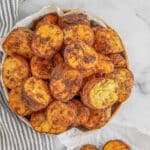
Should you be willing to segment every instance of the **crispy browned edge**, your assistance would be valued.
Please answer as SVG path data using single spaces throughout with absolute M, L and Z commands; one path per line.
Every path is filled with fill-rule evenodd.
M 110 140 L 104 144 L 103 148 L 101 149 L 104 150 L 105 146 L 109 143 L 112 142 L 116 142 L 117 141 L 127 146 L 128 150 L 131 150 L 131 148 L 128 144 L 123 141 L 119 139 L 114 139 L 116 140 Z

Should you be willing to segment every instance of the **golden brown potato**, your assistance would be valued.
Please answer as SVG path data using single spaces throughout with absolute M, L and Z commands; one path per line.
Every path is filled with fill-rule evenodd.
M 52 101 L 48 87 L 46 82 L 42 80 L 35 77 L 31 77 L 27 79 L 26 79 L 23 85 L 22 91 L 23 95 L 24 101 L 28 107 L 30 107 L 31 110 L 36 111 L 37 111 L 46 107 L 49 103 L 50 102 Z
M 108 107 L 108 108 L 96 110 L 92 109 L 90 109 L 90 115 L 88 120 L 85 124 L 84 122 L 83 128 L 84 127 L 88 129 L 95 129 L 103 127 L 109 120 L 111 117 L 111 107 Z
M 109 57 L 106 56 L 101 54 L 98 54 L 98 61 L 97 63 L 93 68 L 84 70 L 82 72 L 83 77 L 88 77 L 94 74 L 98 74 L 102 75 L 104 74 L 108 74 L 114 71 L 114 66 L 112 62 L 110 61 Z
M 108 55 L 111 60 L 112 63 L 114 64 L 115 68 L 123 68 L 127 67 L 127 63 L 124 57 L 120 54 L 111 54 L 109 55 Z
M 51 72 L 53 67 L 51 60 L 45 59 L 35 56 L 33 56 L 30 62 L 30 64 L 32 75 L 38 78 L 45 79 L 50 79 L 51 76 Z
M 119 86 L 118 93 L 118 101 L 120 102 L 124 101 L 130 96 L 133 85 L 134 79 L 134 77 L 131 71 L 127 69 L 122 68 L 120 69 L 115 69 L 114 72 L 108 75 L 107 76 L 107 77 L 116 81 L 116 83 L 117 81 Z
M 104 145 L 103 150 L 115 150 L 113 149 L 118 150 L 131 150 L 129 146 L 124 142 L 120 140 L 111 140 L 109 141 Z
M 115 81 L 111 79 L 99 78 L 94 78 L 90 80 L 84 85 L 84 86 L 81 93 L 81 99 L 83 103 L 87 106 L 92 109 L 103 109 L 110 106 L 118 100 L 118 92 L 117 94 L 118 88 L 118 83 Z
M 50 13 L 44 16 L 39 20 L 36 22 L 36 28 L 35 26 L 36 29 L 40 27 L 41 25 L 46 24 L 57 24 L 58 22 L 58 15 L 53 13 Z
M 68 14 L 70 15 L 66 15 L 59 18 L 58 22 L 59 26 L 63 29 L 64 28 L 66 28 L 70 26 L 75 25 L 82 24 L 90 26 L 90 22 L 87 17 L 87 15 L 83 14 Z
M 87 121 L 89 117 L 89 113 L 90 115 L 89 109 L 82 104 L 79 100 L 75 99 L 72 100 L 72 101 L 75 105 L 77 108 L 77 116 L 74 121 L 72 125 L 72 127 L 76 127 L 82 125 L 87 122 Z
M 45 24 L 43 25 L 42 25 L 36 30 L 32 40 L 32 42 L 31 46 L 34 53 L 36 55 L 43 58 L 50 59 L 59 51 L 62 45 L 63 41 L 63 33 L 61 29 L 57 26 L 52 24 Z
M 52 59 L 51 61 L 53 66 L 54 67 L 55 67 L 60 64 L 64 62 L 63 58 L 60 53 L 57 53 Z
M 7 54 L 12 56 L 13 54 L 17 54 L 27 58 L 31 58 L 33 55 L 33 53 L 31 49 L 31 40 L 33 36 L 33 31 L 32 31 L 29 29 L 24 27 L 21 27 L 14 29 L 8 36 L 4 42 L 3 44 L 3 48 L 4 50 Z
M 118 34 L 113 30 L 109 28 L 98 28 L 98 30 L 96 30 L 95 36 L 95 40 L 94 47 L 97 51 L 103 54 L 118 53 L 122 52 L 123 50 L 124 52 L 124 48 L 120 38 Z
M 64 29 L 63 28 L 64 36 L 64 41 L 65 45 L 72 43 L 74 43 L 76 41 L 80 40 L 86 43 L 86 44 L 91 46 L 92 44 L 93 46 L 94 38 L 94 34 L 91 28 L 87 25 L 77 24 L 79 25 L 70 26 Z
M 81 86 L 82 82 L 82 77 L 79 71 L 75 70 L 70 68 L 64 64 L 60 64 L 55 68 L 54 69 L 52 73 L 50 84 L 50 88 L 52 96 L 56 99 L 64 102 L 68 101 L 74 97 L 75 95 L 79 90 Z
M 56 134 L 66 131 L 73 122 L 77 114 L 77 110 L 75 106 L 72 102 L 64 103 L 63 103 L 60 101 L 55 101 L 53 102 L 48 106 L 47 111 L 47 119 L 48 121 L 51 126 L 49 133 Z
M 90 69 L 94 67 L 95 67 L 98 62 L 98 56 L 94 49 L 83 42 L 82 41 L 78 41 L 78 42 L 73 43 L 67 46 L 64 51 L 64 59 L 67 64 L 71 67 L 75 69 L 77 69 L 81 71 L 84 70 Z
M 46 110 L 41 110 L 37 112 L 35 112 L 31 115 L 31 119 L 30 122 L 34 130 L 35 130 L 42 133 L 49 133 L 51 126 L 49 122 L 47 120 L 46 114 Z
M 29 72 L 30 72 L 28 63 L 25 59 L 20 56 L 14 56 L 10 57 L 7 57 L 4 62 L 3 64 L 2 73 L 3 81 L 6 87 L 10 89 L 12 89 L 16 87 L 21 85 L 22 81 L 29 76 Z
M 30 108 L 26 106 L 24 102 L 23 102 L 21 90 L 21 89 L 20 85 L 19 87 L 13 88 L 9 93 L 9 105 L 12 111 L 18 114 L 19 115 L 23 116 L 30 115 L 32 112 Z
M 85 144 L 87 145 L 83 145 L 80 150 L 99 150 L 95 145 L 89 144 Z

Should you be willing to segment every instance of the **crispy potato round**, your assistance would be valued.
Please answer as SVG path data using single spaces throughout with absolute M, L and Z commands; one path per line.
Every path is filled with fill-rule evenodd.
M 32 113 L 30 122 L 34 130 L 35 130 L 42 133 L 49 133 L 51 125 L 50 124 L 47 120 L 46 114 L 46 110 L 40 110 L 40 111 Z
M 52 101 L 48 87 L 46 82 L 42 80 L 35 77 L 31 77 L 27 79 L 24 82 L 22 90 L 24 101 L 27 105 L 28 106 L 29 106 L 31 110 L 36 111 L 37 111 L 46 107 L 49 103 L 50 102 Z
M 100 54 L 98 54 L 98 61 L 97 63 L 93 68 L 84 70 L 83 69 L 82 74 L 84 78 L 87 77 L 88 77 L 94 74 L 98 74 L 97 73 L 102 75 L 103 74 L 108 74 L 114 71 L 114 66 L 112 62 L 111 63 L 110 58 L 104 55 Z
M 30 115 L 32 112 L 30 108 L 26 106 L 24 102 L 23 101 L 22 96 L 21 87 L 15 87 L 17 88 L 13 88 L 9 93 L 9 105 L 12 111 L 18 114 L 19 115 L 23 116 Z
M 3 64 L 2 73 L 3 81 L 6 87 L 10 89 L 12 89 L 18 86 L 20 86 L 23 80 L 28 77 L 30 72 L 28 63 L 25 59 L 20 56 L 12 56 L 11 58 L 11 56 L 6 58 Z
M 81 86 L 82 82 L 82 77 L 79 71 L 75 70 L 70 68 L 64 64 L 60 64 L 55 68 L 54 69 L 52 73 L 50 84 L 49 84 L 52 96 L 56 99 L 61 101 L 66 102 L 73 98 L 73 97 L 79 90 Z
M 89 80 L 84 86 L 81 93 L 81 99 L 84 104 L 90 108 L 95 109 L 103 109 L 110 106 L 118 100 L 118 83 L 112 79 L 98 78 L 94 78 L 90 80 Z
M 45 59 L 35 56 L 33 56 L 30 62 L 30 64 L 32 75 L 38 78 L 43 79 L 50 79 L 51 75 L 51 70 L 52 72 L 53 66 L 51 60 Z
M 98 31 L 97 29 L 95 35 L 95 39 L 94 48 L 99 52 L 105 54 L 115 53 L 119 53 L 124 51 L 124 48 L 120 38 L 118 34 L 113 30 L 109 28 L 98 28 Z
M 116 68 L 123 68 L 127 67 L 127 63 L 124 57 L 120 54 L 111 54 L 109 55 L 108 55 L 111 60 L 111 61 L 114 65 Z
M 50 131 L 49 133 L 56 134 L 63 132 L 69 128 L 69 127 L 73 122 L 77 114 L 77 110 L 75 105 L 72 102 L 64 103 L 60 101 L 55 101 L 53 102 L 48 106 L 47 111 L 47 119 L 51 126 Z
M 111 107 L 108 107 L 108 108 L 96 110 L 92 109 L 90 109 L 90 114 L 89 118 L 87 122 L 83 124 L 83 128 L 84 127 L 88 129 L 95 129 L 103 127 L 109 120 L 111 117 Z
M 103 150 L 115 150 L 113 149 L 118 150 L 131 150 L 129 146 L 130 145 L 128 145 L 124 142 L 120 140 L 112 140 L 108 141 L 103 147 Z
M 21 27 L 14 29 L 8 36 L 4 42 L 3 44 L 3 48 L 4 50 L 7 54 L 12 56 L 13 54 L 17 54 L 27 58 L 31 58 L 33 55 L 33 53 L 31 49 L 31 40 L 33 36 L 33 31 L 32 31 L 29 29 L 24 27 Z
M 98 150 L 98 149 L 95 145 L 91 144 L 85 144 L 87 145 L 83 145 L 80 150 Z
M 58 15 L 53 13 L 50 13 L 44 16 L 39 20 L 37 21 L 35 27 L 36 29 L 40 27 L 41 25 L 46 24 L 57 24 L 58 22 Z
M 51 62 L 53 66 L 54 67 L 55 67 L 60 64 L 64 62 L 63 58 L 60 53 L 58 53 L 52 58 Z
M 59 18 L 58 22 L 59 26 L 63 29 L 64 28 L 66 28 L 70 26 L 75 25 L 82 24 L 90 26 L 90 22 L 87 17 L 87 15 L 83 14 L 68 14 L 70 15 L 66 15 Z
M 89 113 L 90 115 L 89 109 L 82 104 L 79 100 L 75 99 L 72 100 L 72 101 L 75 105 L 77 108 L 77 116 L 74 121 L 72 125 L 72 127 L 76 127 L 82 125 L 87 122 L 87 121 L 89 117 Z
M 73 43 L 67 46 L 64 51 L 64 59 L 67 64 L 71 67 L 75 69 L 81 70 L 80 71 L 89 69 L 95 67 L 98 62 L 98 56 L 94 49 L 83 42 L 82 41 L 78 41 L 78 42 Z
M 93 31 L 88 25 L 78 24 L 79 25 L 70 26 L 64 29 L 63 28 L 64 36 L 64 44 L 66 45 L 71 43 L 75 43 L 73 42 L 80 40 L 84 42 L 88 45 L 91 45 L 89 46 L 93 45 L 94 39 L 94 35 Z
M 57 26 L 52 24 L 45 24 L 43 25 L 42 25 L 36 30 L 32 40 L 32 42 L 31 46 L 34 53 L 36 55 L 43 58 L 50 59 L 58 52 L 56 51 L 59 51 L 62 45 L 63 41 L 63 33 L 61 29 Z
M 118 101 L 121 102 L 125 101 L 129 96 L 130 96 L 133 85 L 134 79 L 134 77 L 131 71 L 127 69 L 123 68 L 119 68 L 121 69 L 115 69 L 114 72 L 108 75 L 107 76 L 107 77 L 116 81 L 116 83 L 117 81 L 119 86 L 118 91 Z

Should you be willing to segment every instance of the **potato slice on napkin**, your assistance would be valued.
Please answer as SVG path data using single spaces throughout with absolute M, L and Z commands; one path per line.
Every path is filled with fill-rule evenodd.
M 27 79 L 26 79 L 23 84 L 22 92 L 24 100 L 24 101 L 29 108 L 34 111 L 37 111 L 46 107 L 47 107 L 47 106 L 52 100 L 50 95 L 50 91 L 49 91 L 47 83 L 44 81 L 35 77 L 31 77 Z

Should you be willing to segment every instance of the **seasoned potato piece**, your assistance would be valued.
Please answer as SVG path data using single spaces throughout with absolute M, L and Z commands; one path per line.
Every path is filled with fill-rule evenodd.
M 50 131 L 49 133 L 56 134 L 63 132 L 68 129 L 68 128 L 73 122 L 77 114 L 77 110 L 75 106 L 72 102 L 64 103 L 63 103 L 60 101 L 55 101 L 53 102 L 48 106 L 47 111 L 47 119 L 48 121 L 51 126 Z
M 125 50 L 124 49 L 124 48 L 120 38 L 118 34 L 113 30 L 109 28 L 98 28 L 98 31 L 97 29 L 95 35 L 95 39 L 94 48 L 99 52 L 105 54 L 115 53 L 119 53 Z
M 52 101 L 48 87 L 45 81 L 42 80 L 34 77 L 29 77 L 31 78 L 26 79 L 23 85 L 22 94 L 23 92 L 24 101 L 27 105 L 28 106 L 29 106 L 31 110 L 36 111 L 37 111 L 44 108 L 48 105 L 50 101 Z
M 84 122 L 83 128 L 84 127 L 88 129 L 95 129 L 103 127 L 108 121 L 111 117 L 111 107 L 108 107 L 108 108 L 96 110 L 92 109 L 90 109 L 90 115 L 88 120 L 85 124 Z
M 83 77 L 87 77 L 93 75 L 93 74 L 97 74 L 97 73 L 102 75 L 103 74 L 108 74 L 114 71 L 114 66 L 112 62 L 110 61 L 109 57 L 106 56 L 101 54 L 98 54 L 98 61 L 97 63 L 93 68 L 84 70 L 82 72 Z
M 80 70 L 80 71 L 89 69 L 95 67 L 98 62 L 98 56 L 94 49 L 83 42 L 82 41 L 78 41 L 78 42 L 73 43 L 69 45 L 65 48 L 64 55 L 64 59 L 65 61 L 70 67 Z
M 44 16 L 36 23 L 36 28 L 35 26 L 36 29 L 40 27 L 41 25 L 46 24 L 57 24 L 58 22 L 58 15 L 57 15 L 53 13 L 50 13 Z
M 35 112 L 31 115 L 31 119 L 30 122 L 34 130 L 35 130 L 42 133 L 49 133 L 51 125 L 50 124 L 47 120 L 46 114 L 46 110 L 41 110 L 37 112 Z
M 72 100 L 72 101 L 75 105 L 77 108 L 77 116 L 74 121 L 72 125 L 74 127 L 76 127 L 82 125 L 87 122 L 87 121 L 89 117 L 89 109 L 82 104 L 79 100 L 75 99 Z
M 56 51 L 59 51 L 62 45 L 63 41 L 63 33 L 59 27 L 55 25 L 51 24 L 45 24 L 43 25 L 42 25 L 36 30 L 34 35 L 33 38 L 31 46 L 33 51 L 37 56 L 45 58 L 50 59 L 58 52 Z
M 80 150 L 98 150 L 98 149 L 95 145 L 89 144 L 85 144 L 87 145 L 83 145 Z
M 113 149 L 118 150 L 131 150 L 129 146 L 124 142 L 120 140 L 111 140 L 109 141 L 104 145 L 103 150 L 115 150 Z
M 70 15 L 66 15 L 59 18 L 58 23 L 61 28 L 65 28 L 73 25 L 84 24 L 90 26 L 90 22 L 87 17 L 87 15 L 83 14 L 68 14 Z
M 33 31 L 32 31 L 29 29 L 24 27 L 21 27 L 14 29 L 8 36 L 4 42 L 3 44 L 3 48 L 5 52 L 9 55 L 17 54 L 27 58 L 31 58 L 33 55 L 33 53 L 31 49 L 31 40 L 33 36 Z
M 124 57 L 120 54 L 111 54 L 109 55 L 108 55 L 111 60 L 111 61 L 114 65 L 116 68 L 123 68 L 127 67 L 127 63 Z
M 25 59 L 20 56 L 14 56 L 12 57 L 7 57 L 4 62 L 3 65 L 2 71 L 3 81 L 5 85 L 7 88 L 12 89 L 18 86 L 20 86 L 23 80 L 28 77 L 30 70 L 29 72 L 29 67 L 28 63 Z
M 86 44 L 91 46 L 92 44 L 93 46 L 94 38 L 94 34 L 91 28 L 87 25 L 77 24 L 79 25 L 70 26 L 64 29 L 63 28 L 64 36 L 64 42 L 66 45 L 71 43 L 75 43 L 73 42 L 80 40 L 86 43 Z
M 52 68 L 53 68 L 51 60 L 45 59 L 35 56 L 33 57 L 32 58 L 30 62 L 31 69 L 32 75 L 38 78 L 45 79 L 50 79 Z
M 53 58 L 51 61 L 53 66 L 54 67 L 55 67 L 60 64 L 64 62 L 63 58 L 60 53 L 57 53 Z
M 27 107 L 23 101 L 22 97 L 21 88 L 22 87 L 15 87 L 17 88 L 13 88 L 9 93 L 9 105 L 12 111 L 18 114 L 18 115 L 25 116 L 31 114 L 32 112 L 29 107 Z
M 107 77 L 116 81 L 116 83 L 117 81 L 119 86 L 118 93 L 118 101 L 120 102 L 124 101 L 130 96 L 133 85 L 134 78 L 132 72 L 130 70 L 122 68 L 123 69 L 115 69 L 113 73 L 109 74 Z
M 90 108 L 95 109 L 102 109 L 112 105 L 114 103 L 118 100 L 118 92 L 117 94 L 118 87 L 118 83 L 115 81 L 111 79 L 99 78 L 94 78 L 90 80 L 84 85 L 84 86 L 81 93 L 81 98 L 83 103 Z
M 55 68 L 54 69 L 52 73 L 50 84 L 50 88 L 52 96 L 56 99 L 64 102 L 68 101 L 74 97 L 75 95 L 79 90 L 81 86 L 82 82 L 82 77 L 79 71 L 75 70 L 70 68 L 64 64 L 60 64 Z

